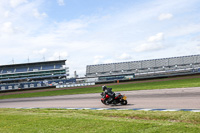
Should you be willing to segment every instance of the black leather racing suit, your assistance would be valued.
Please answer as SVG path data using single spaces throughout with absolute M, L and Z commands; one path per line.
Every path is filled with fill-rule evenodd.
M 105 89 L 105 94 L 107 94 L 112 98 L 108 101 L 111 102 L 113 101 L 115 97 L 115 93 L 113 91 L 112 93 L 112 88 L 109 88 Z

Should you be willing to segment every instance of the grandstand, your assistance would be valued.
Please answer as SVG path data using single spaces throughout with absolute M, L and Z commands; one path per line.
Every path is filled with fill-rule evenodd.
M 148 60 L 134 61 L 126 62 L 114 63 L 104 64 L 92 65 L 88 65 L 86 68 L 86 77 L 89 78 L 98 78 L 98 82 L 111 81 L 117 80 L 138 79 L 147 78 L 166 77 L 178 75 L 183 75 L 200 73 L 200 55 L 191 55 L 189 56 L 184 56 L 167 58 L 155 59 Z
M 16 64 L 6 65 L 1 65 L 0 68 L 0 91 L 8 90 L 23 89 L 34 88 L 38 88 L 50 86 L 54 86 L 56 84 L 61 84 L 71 82 L 75 82 L 75 79 L 67 79 L 67 76 L 69 76 L 69 72 L 68 67 L 65 67 L 65 64 L 66 60 L 56 60 L 54 61 L 35 62 L 31 63 Z

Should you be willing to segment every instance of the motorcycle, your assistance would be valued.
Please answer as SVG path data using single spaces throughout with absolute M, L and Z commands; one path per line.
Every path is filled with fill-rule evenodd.
M 103 91 L 101 94 L 102 98 L 101 97 L 101 102 L 106 105 L 112 104 L 116 104 L 121 103 L 122 105 L 126 105 L 127 103 L 127 99 L 126 101 L 127 97 L 125 95 L 121 95 L 121 93 L 117 93 L 116 92 L 115 97 L 112 101 L 111 98 L 107 93 L 106 95 Z

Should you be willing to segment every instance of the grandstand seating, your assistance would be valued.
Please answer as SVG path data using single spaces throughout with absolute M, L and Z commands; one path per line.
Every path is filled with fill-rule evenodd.
M 106 64 L 88 65 L 86 68 L 86 77 L 97 77 L 114 75 L 135 74 L 137 76 L 135 77 L 136 79 L 138 74 L 139 75 L 144 77 L 146 76 L 155 75 L 159 76 L 161 74 L 166 73 L 163 75 L 170 75 L 187 73 L 198 72 L 200 72 L 196 70 L 195 72 L 193 69 L 199 69 L 200 67 L 200 55 L 192 55 L 188 56 L 184 56 L 167 58 L 157 59 L 148 60 L 134 61 L 127 62 L 113 63 Z
M 13 73 L 15 69 L 9 68 L 4 68 L 6 69 L 1 69 L 1 73 Z
M 45 70 L 54 69 L 54 65 L 49 65 L 47 66 L 42 66 L 42 69 L 40 70 Z
M 11 89 L 16 88 L 16 84 L 15 87 L 11 84 L 16 83 L 27 82 L 25 86 L 22 87 L 24 88 L 36 87 L 36 85 L 33 85 L 33 83 L 31 83 L 32 85 L 30 86 L 28 82 L 26 81 L 33 81 L 43 80 L 41 81 L 48 79 L 48 80 L 65 78 L 69 75 L 68 72 L 69 67 L 64 67 L 65 63 L 66 60 L 59 60 L 55 61 L 48 61 L 42 62 L 28 63 L 20 64 L 4 65 L 0 66 L 0 86 L 1 84 L 0 90 L 1 92 L 1 87 L 6 89 L 13 88 Z
M 42 70 L 42 67 L 44 66 L 30 66 L 29 68 L 28 66 L 28 71 L 37 71 Z
M 54 69 L 58 69 L 62 68 L 62 65 L 61 64 L 57 64 L 57 66 L 56 64 Z
M 28 71 L 28 68 L 26 67 L 20 67 L 15 69 L 17 70 L 14 72 L 24 72 Z

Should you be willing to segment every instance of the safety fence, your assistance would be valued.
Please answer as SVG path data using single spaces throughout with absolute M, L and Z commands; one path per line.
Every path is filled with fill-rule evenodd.
M 25 89 L 29 89 L 49 87 L 55 87 L 59 85 L 73 84 L 76 83 L 76 79 L 60 79 L 58 80 L 51 80 L 47 81 L 49 80 L 38 81 L 30 82 L 16 83 L 4 84 L 0 84 L 0 91 L 18 90 Z
M 88 86 L 95 85 L 94 81 L 93 83 L 88 83 L 74 84 L 69 84 L 61 85 L 57 85 L 56 88 L 64 88 L 71 87 L 75 87 Z

